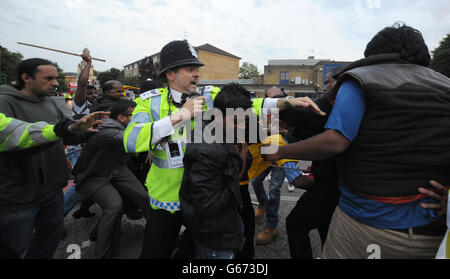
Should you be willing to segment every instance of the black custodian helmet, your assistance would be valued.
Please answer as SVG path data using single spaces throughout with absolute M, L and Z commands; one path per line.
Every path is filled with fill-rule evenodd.
M 172 41 L 164 46 L 161 51 L 160 56 L 160 69 L 161 67 L 160 75 L 164 74 L 164 72 L 168 70 L 179 66 L 186 65 L 194 65 L 203 66 L 205 65 L 198 60 L 198 56 L 194 48 L 186 41 Z

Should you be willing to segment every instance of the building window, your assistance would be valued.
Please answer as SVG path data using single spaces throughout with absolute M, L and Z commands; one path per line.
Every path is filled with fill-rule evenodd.
M 279 84 L 281 85 L 285 85 L 289 84 L 289 72 L 280 72 L 280 80 Z

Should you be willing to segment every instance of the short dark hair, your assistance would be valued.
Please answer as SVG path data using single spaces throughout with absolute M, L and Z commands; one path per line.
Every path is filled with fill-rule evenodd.
M 252 104 L 250 92 L 240 85 L 236 83 L 230 83 L 230 84 L 223 86 L 220 92 L 216 97 L 214 101 L 214 107 L 220 109 L 224 116 L 226 112 L 226 108 L 235 108 L 233 109 L 241 108 L 245 110 L 252 107 Z
M 421 65 L 426 67 L 429 66 L 431 58 L 427 47 L 420 31 L 408 26 L 401 22 L 397 22 L 391 27 L 387 27 L 378 32 L 367 45 L 364 54 L 365 57 L 378 54 L 387 53 L 396 53 L 400 54 L 400 58 L 409 62 L 409 63 Z
M 110 112 L 111 112 L 109 117 L 113 119 L 117 119 L 118 115 L 122 114 L 123 115 L 129 114 L 128 113 L 128 109 L 136 107 L 137 104 L 133 101 L 125 99 L 122 99 L 115 101 L 112 106 Z
M 116 80 L 110 80 L 106 82 L 102 85 L 102 93 L 105 94 L 113 89 L 113 86 L 116 84 L 120 84 L 122 83 Z
M 50 61 L 45 59 L 37 58 L 33 58 L 29 59 L 26 59 L 19 63 L 17 70 L 17 77 L 16 75 L 17 83 L 16 87 L 19 91 L 25 87 L 25 83 L 23 79 L 22 78 L 22 74 L 25 73 L 29 75 L 30 77 L 34 78 L 35 75 L 38 70 L 37 68 L 42 65 L 51 65 L 56 67 L 56 65 Z
M 87 90 L 95 89 L 96 91 L 96 87 L 91 85 L 88 85 L 87 88 Z

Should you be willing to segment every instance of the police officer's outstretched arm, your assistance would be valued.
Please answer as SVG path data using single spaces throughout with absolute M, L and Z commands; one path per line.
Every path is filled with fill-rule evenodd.
M 2 152 L 13 151 L 31 148 L 40 145 L 60 140 L 61 138 L 56 135 L 53 130 L 54 126 L 46 122 L 41 122 L 31 123 L 5 116 L 3 113 L 0 113 L 0 151 Z
M 277 106 L 281 111 L 290 107 L 294 109 L 309 109 L 313 111 L 315 113 L 322 116 L 326 115 L 326 113 L 321 110 L 315 102 L 308 97 L 298 97 L 296 98 L 290 97 L 286 98 L 282 98 L 278 99 L 277 104 Z
M 96 132 L 97 130 L 93 128 L 94 126 L 102 123 L 101 119 L 108 116 L 109 112 L 92 113 L 84 117 L 78 121 L 74 121 L 67 118 L 60 121 L 54 125 L 43 121 L 32 123 L 9 117 L 0 112 L 0 152 L 15 151 L 25 149 L 60 140 L 66 135 L 72 135 L 75 133 L 84 131 L 91 132 Z M 59 134 L 57 130 L 65 130 Z M 60 127 L 59 129 L 55 129 L 55 127 Z

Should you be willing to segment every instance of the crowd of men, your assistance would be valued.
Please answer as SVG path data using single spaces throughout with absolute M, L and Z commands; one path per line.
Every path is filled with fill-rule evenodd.
M 260 192 L 265 175 L 272 172 L 269 198 L 262 189 L 255 217 L 265 216 L 267 227 L 256 237 L 256 244 L 269 243 L 278 233 L 278 214 L 280 188 L 286 176 L 290 185 L 307 190 L 285 220 L 291 258 L 313 258 L 308 232 L 317 227 L 323 244 L 322 259 L 366 258 L 368 245 L 378 244 L 382 258 L 434 258 L 447 229 L 445 219 L 450 179 L 450 79 L 428 68 L 430 55 L 421 33 L 412 27 L 396 24 L 377 33 L 367 45 L 363 58 L 343 68 L 335 69 L 326 76 L 325 94 L 315 102 L 307 97 L 294 98 L 272 88 L 267 91 L 266 98 L 252 98 L 245 88 L 235 83 L 219 88 L 212 86 L 198 87 L 202 63 L 193 47 L 185 41 L 173 41 L 162 47 L 159 74 L 163 84 L 148 80 L 143 82 L 139 96 L 133 100 L 125 100 L 123 84 L 114 80 L 105 82 L 99 95 L 87 82 L 92 61 L 88 53 L 81 56 L 86 63 L 79 76 L 77 93 L 74 99 L 72 119 L 66 118 L 50 95 L 54 95 L 57 75 L 55 64 L 39 58 L 23 60 L 17 69 L 17 87 L 0 86 L 0 255 L 7 258 L 52 258 L 63 233 L 63 219 L 80 202 L 75 217 L 91 217 L 90 206 L 95 203 L 101 207 L 101 217 L 90 235 L 95 241 L 95 258 L 113 258 L 119 255 L 120 228 L 123 214 L 136 219 L 145 218 L 145 230 L 140 259 L 198 258 L 249 259 L 254 258 L 255 214 L 248 188 L 251 183 Z M 297 160 L 312 160 L 311 176 L 306 176 L 298 169 Z M 71 166 L 75 186 L 63 195 Z M 229 110 L 251 112 L 241 117 Z M 257 131 L 256 140 L 250 138 L 251 131 Z M 275 151 L 265 152 L 266 148 L 275 146 Z M 187 227 L 180 236 L 181 226 Z

